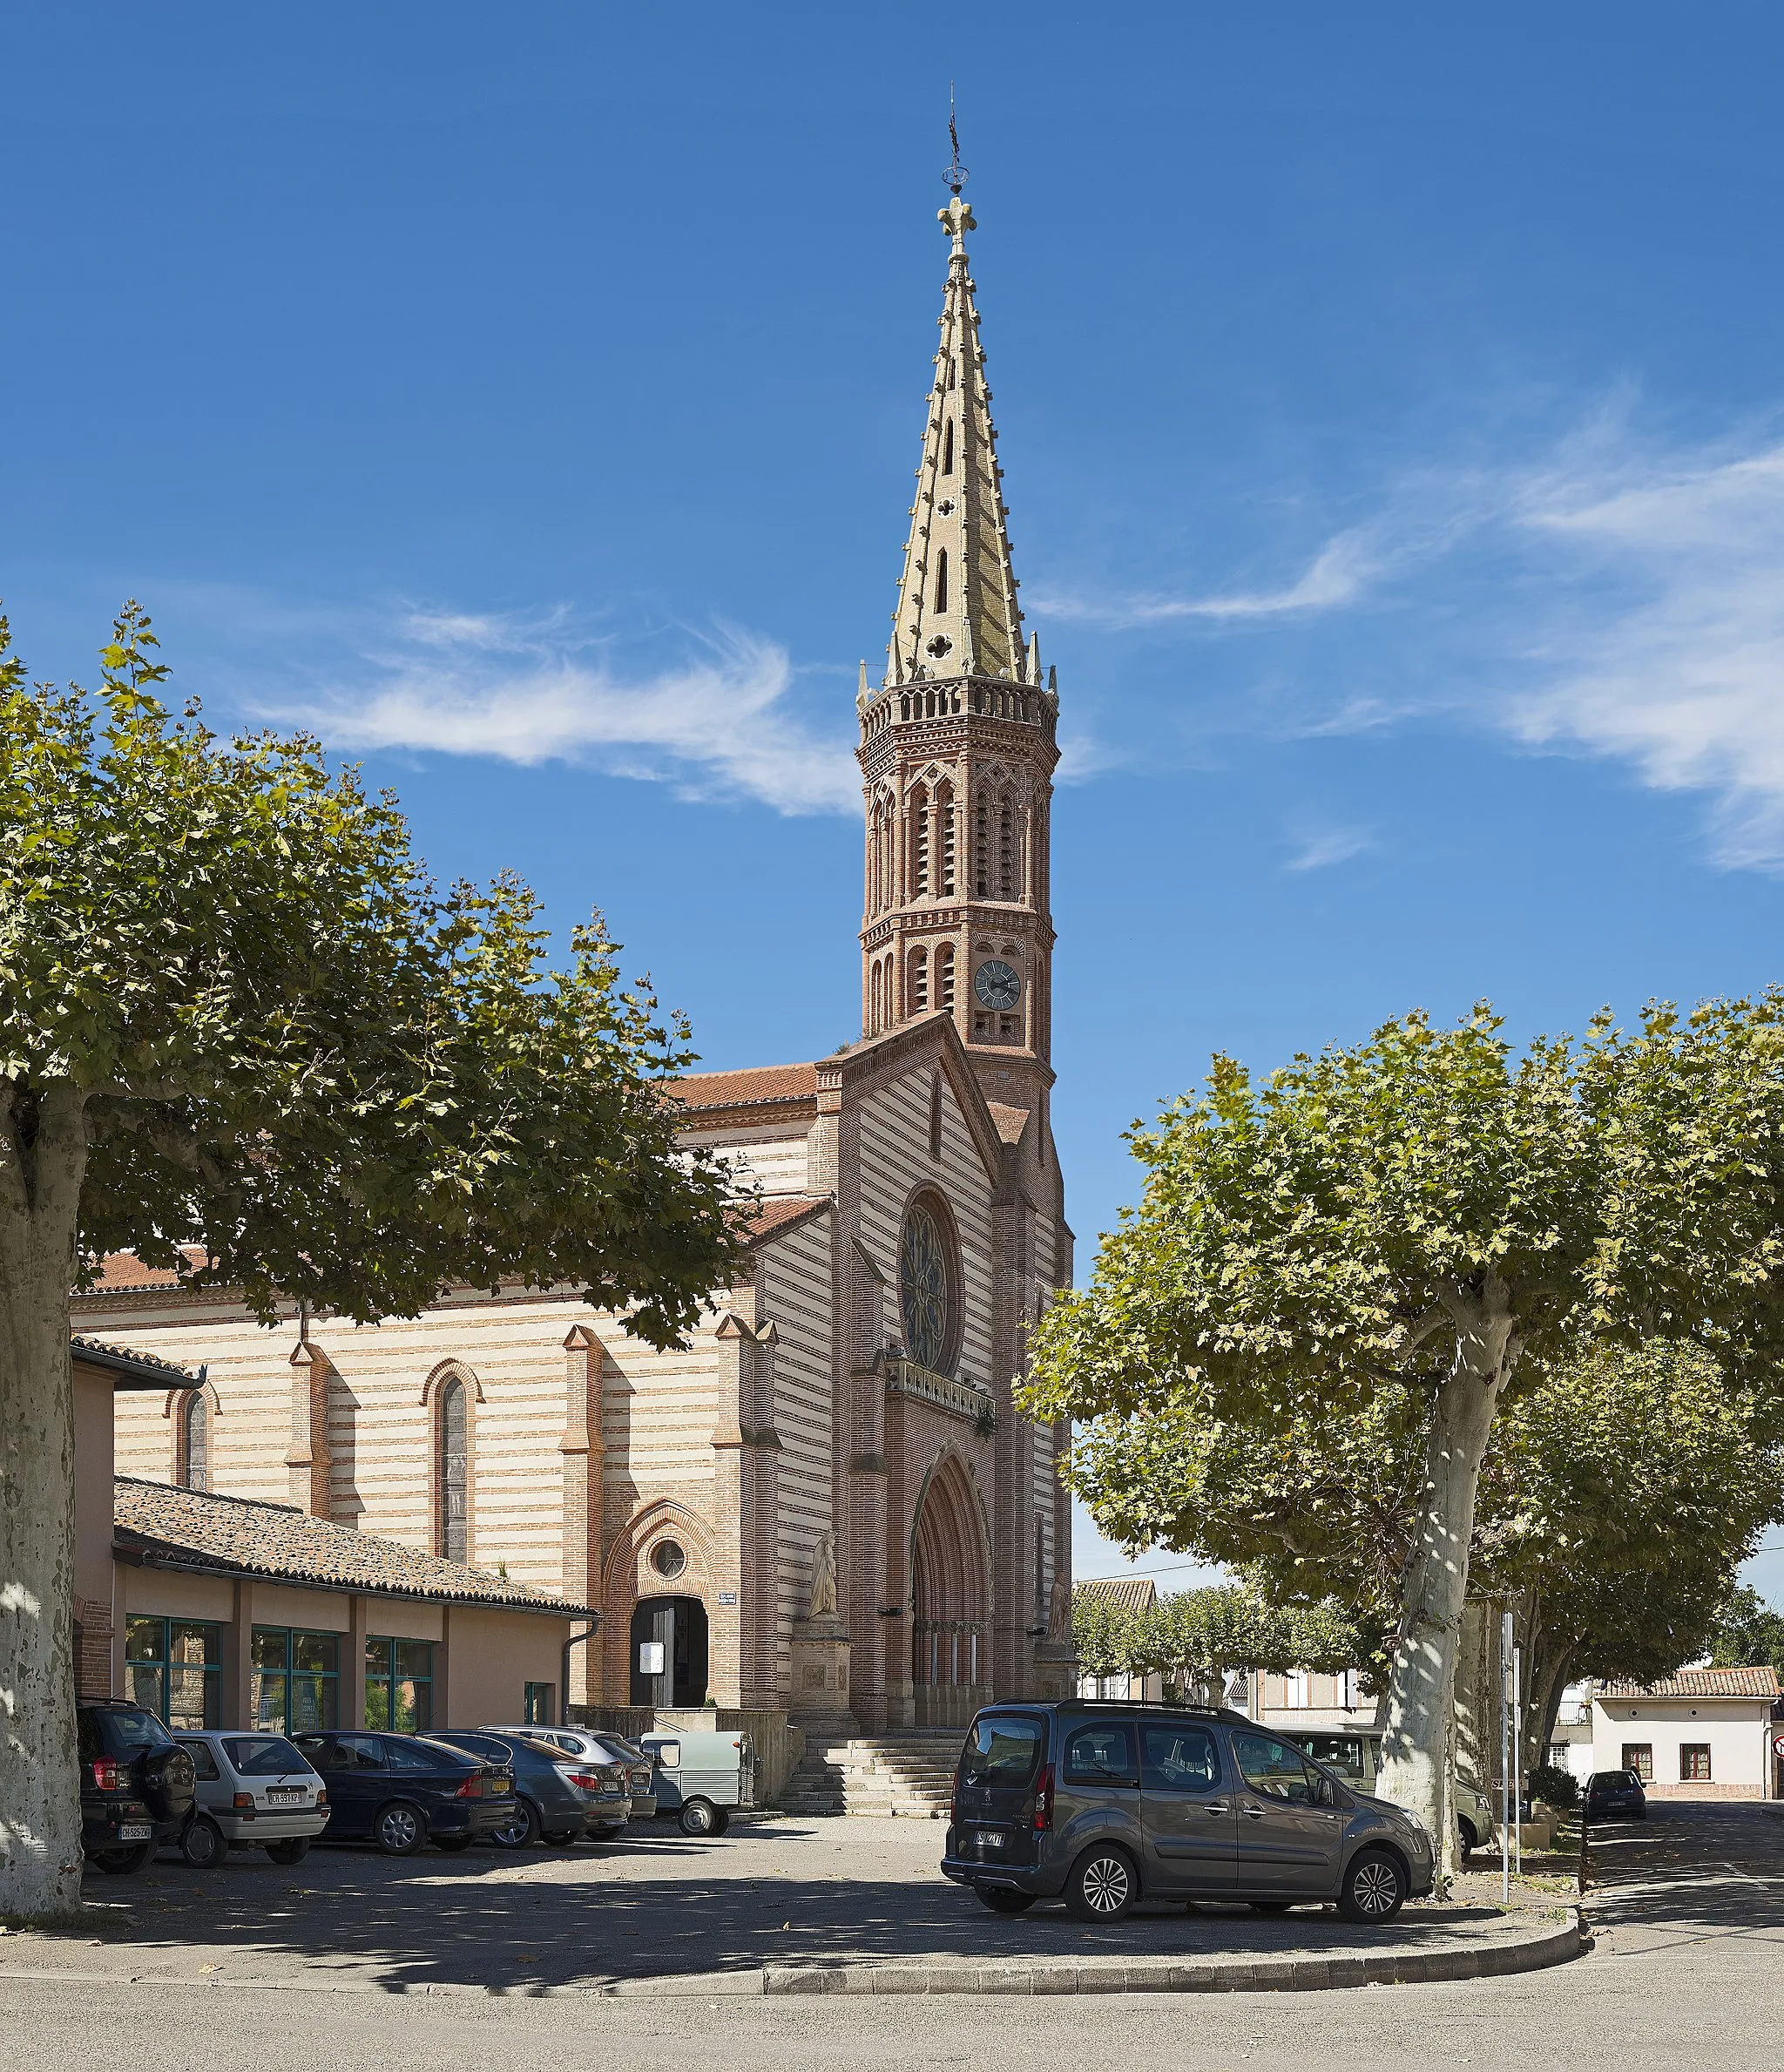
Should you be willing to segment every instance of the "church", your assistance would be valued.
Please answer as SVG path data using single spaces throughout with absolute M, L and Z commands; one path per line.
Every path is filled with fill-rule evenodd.
M 1051 1123 L 1049 827 L 1058 698 L 1021 622 L 966 238 L 976 226 L 957 185 L 940 219 L 951 250 L 887 671 L 856 699 L 866 825 L 861 1041 L 820 1060 L 688 1076 L 676 1084 L 686 1143 L 719 1146 L 760 1191 L 739 1284 L 714 1293 L 686 1350 L 659 1354 L 570 1290 L 449 1290 L 422 1317 L 365 1327 L 294 1310 L 268 1331 L 225 1290 L 193 1292 L 125 1255 L 73 1306 L 78 1333 L 181 1366 L 191 1384 L 118 1396 L 114 1447 L 119 1473 L 281 1505 L 599 1609 L 599 1628 L 568 1652 L 569 1687 L 530 1703 L 679 1708 L 705 1703 L 872 1732 L 960 1724 L 993 1696 L 1070 1694 L 1070 1503 L 1055 1471 L 1067 1434 L 1025 1420 L 1014 1400 L 1033 1324 L 1072 1266 Z

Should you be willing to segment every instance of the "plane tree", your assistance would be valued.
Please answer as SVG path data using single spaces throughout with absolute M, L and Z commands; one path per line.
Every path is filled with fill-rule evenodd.
M 1596 1017 L 1582 1039 L 1540 1038 L 1517 1055 L 1486 1006 L 1449 1029 L 1416 1012 L 1385 1025 L 1364 1043 L 1302 1056 L 1260 1080 L 1230 1057 L 1216 1056 L 1205 1086 L 1129 1135 L 1147 1176 L 1143 1201 L 1105 1241 L 1090 1286 L 1058 1301 L 1041 1325 L 1025 1400 L 1031 1414 L 1078 1421 L 1163 1419 L 1267 1436 L 1407 1396 L 1419 1439 L 1410 1544 L 1391 1584 L 1382 1788 L 1439 1836 L 1446 1832 L 1445 1749 L 1480 1478 L 1497 1417 L 1552 1363 L 1602 1344 L 1670 1338 L 1702 1346 L 1736 1385 L 1774 1389 L 1781 1329 L 1776 1283 L 1784 1233 L 1784 992 L 1706 1002 L 1687 1015 L 1656 1003 L 1631 1031 Z M 1207 1553 L 1179 1527 L 1164 1542 Z
M 572 935 L 567 963 L 552 970 L 537 902 L 517 879 L 437 890 L 412 853 L 402 814 L 301 735 L 217 739 L 193 708 L 170 712 L 150 621 L 132 603 L 116 621 L 97 694 L 29 682 L 0 620 L 0 1917 L 49 1918 L 76 1905 L 81 1870 L 71 1668 L 72 1429 L 69 1297 L 109 1251 L 128 1249 L 194 1285 L 233 1286 L 264 1323 L 296 1301 L 361 1321 L 419 1312 L 447 1285 L 571 1285 L 659 1347 L 679 1342 L 735 1259 L 727 1175 L 709 1156 L 678 1151 L 665 1082 L 688 1062 L 686 1026 L 623 979 L 598 917 Z

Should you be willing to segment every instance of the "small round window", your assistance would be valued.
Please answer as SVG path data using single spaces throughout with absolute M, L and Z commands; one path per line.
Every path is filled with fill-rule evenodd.
M 666 1579 L 672 1579 L 680 1575 L 686 1567 L 686 1555 L 683 1547 L 672 1540 L 666 1540 L 658 1543 L 652 1550 L 650 1559 L 652 1566 L 659 1574 Z

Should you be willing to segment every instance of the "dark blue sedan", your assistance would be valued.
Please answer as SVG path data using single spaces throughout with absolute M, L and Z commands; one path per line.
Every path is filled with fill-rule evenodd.
M 429 1841 L 451 1852 L 511 1824 L 517 1805 L 511 1770 L 426 1737 L 397 1733 L 331 1731 L 293 1736 L 295 1744 L 324 1781 L 334 1813 L 321 1839 L 329 1844 L 369 1840 L 387 1854 L 412 1855 Z
M 1645 1792 L 1639 1775 L 1630 1769 L 1593 1773 L 1587 1784 L 1585 1798 L 1585 1811 L 1587 1818 L 1623 1818 L 1645 1819 L 1646 1811 Z

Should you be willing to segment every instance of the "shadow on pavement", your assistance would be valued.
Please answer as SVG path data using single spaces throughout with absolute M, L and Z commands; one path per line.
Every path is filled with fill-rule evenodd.
M 1317 1908 L 1266 1917 L 1240 1907 L 1144 1906 L 1116 1929 L 1087 1928 L 1053 1905 L 1012 1920 L 994 1915 L 940 1877 L 852 1876 L 842 1846 L 824 1875 L 782 1873 L 774 1864 L 812 1832 L 764 1821 L 714 1841 L 650 1833 L 602 1848 L 388 1859 L 358 1849 L 316 1849 L 302 1865 L 280 1870 L 256 1852 L 232 1853 L 226 1868 L 197 1873 L 168 1856 L 133 1879 L 89 1876 L 85 1893 L 100 1941 L 136 1975 L 214 1972 L 256 1977 L 344 1974 L 398 1990 L 446 1981 L 523 1988 L 530 1983 L 582 1984 L 849 1958 L 1210 1954 L 1279 1955 L 1358 1946 L 1416 1951 L 1499 1919 L 1483 1906 L 1412 1906 L 1386 1929 L 1361 1930 Z M 827 1823 L 846 1844 L 849 1822 Z
M 1653 1799 L 1646 1820 L 1594 1822 L 1587 1835 L 1585 1899 L 1591 1924 L 1612 1954 L 1651 1953 L 1673 1943 L 1722 1935 L 1764 1935 L 1784 1932 L 1784 1805 Z

